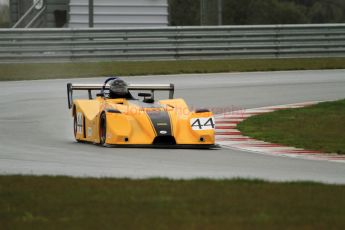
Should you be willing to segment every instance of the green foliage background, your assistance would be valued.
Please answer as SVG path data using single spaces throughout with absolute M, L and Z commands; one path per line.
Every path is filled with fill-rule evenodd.
M 223 0 L 223 25 L 244 25 L 267 24 L 291 24 L 314 23 L 341 23 L 345 22 L 345 0 L 239 0 Z M 200 25 L 200 0 L 169 0 L 170 25 L 174 26 L 191 25 Z M 205 0 L 205 17 L 204 21 L 206 25 L 217 25 L 217 0 Z

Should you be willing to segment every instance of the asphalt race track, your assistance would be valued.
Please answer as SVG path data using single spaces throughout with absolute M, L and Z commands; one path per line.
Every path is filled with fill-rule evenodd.
M 139 178 L 156 177 L 183 178 L 187 179 L 203 177 L 212 178 L 232 178 L 236 177 L 255 178 L 278 181 L 305 180 L 318 181 L 330 183 L 345 183 L 345 164 L 341 163 L 296 159 L 284 157 L 268 156 L 247 152 L 235 151 L 230 149 L 210 150 L 201 150 L 110 148 L 103 148 L 95 145 L 76 143 L 73 138 L 71 112 L 67 109 L 66 94 L 66 82 L 83 83 L 102 83 L 105 78 L 94 78 L 92 79 L 54 80 L 9 82 L 0 82 L 0 174 L 9 174 L 62 175 L 88 177 L 124 177 Z M 129 82 L 142 83 L 174 83 L 176 87 L 176 92 L 175 96 L 184 98 L 191 107 L 209 107 L 221 110 L 223 109 L 250 108 L 307 101 L 332 100 L 345 98 L 345 70 L 331 70 L 329 71 L 306 71 L 210 74 L 197 75 L 151 76 L 123 78 Z

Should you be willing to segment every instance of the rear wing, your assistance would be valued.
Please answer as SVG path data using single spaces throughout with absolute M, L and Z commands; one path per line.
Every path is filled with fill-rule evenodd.
M 73 105 L 73 91 L 88 91 L 88 96 L 91 101 L 92 98 L 92 91 L 98 90 L 101 91 L 103 86 L 103 84 L 75 84 L 69 83 L 68 82 L 67 87 L 68 108 L 71 109 Z M 128 86 L 128 90 L 150 90 L 153 94 L 154 92 L 155 91 L 169 91 L 169 99 L 173 99 L 174 95 L 174 84 L 129 84 Z M 109 89 L 109 85 L 105 85 L 105 89 Z

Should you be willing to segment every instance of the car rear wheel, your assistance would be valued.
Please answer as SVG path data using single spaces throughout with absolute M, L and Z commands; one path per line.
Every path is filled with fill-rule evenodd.
M 77 118 L 76 113 L 73 114 L 74 121 L 73 128 L 75 140 L 78 142 L 79 142 L 81 141 L 77 139 L 77 127 L 78 129 Z
M 105 146 L 106 142 L 106 114 L 104 113 L 102 113 L 100 119 L 100 127 L 99 131 L 100 135 L 100 145 Z

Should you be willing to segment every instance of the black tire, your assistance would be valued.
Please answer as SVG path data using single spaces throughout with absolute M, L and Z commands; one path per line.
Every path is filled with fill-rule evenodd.
M 106 114 L 104 113 L 102 113 L 100 119 L 99 133 L 100 137 L 100 144 L 101 146 L 105 146 L 106 144 Z
M 78 140 L 76 136 L 77 136 L 77 127 L 78 129 L 77 124 L 77 117 L 75 111 L 73 114 L 74 122 L 73 126 L 74 132 L 74 136 L 76 141 L 79 142 L 81 141 L 79 140 Z
M 74 116 L 74 127 L 73 125 L 74 131 L 74 136 L 76 139 L 77 129 L 77 118 L 75 113 Z

